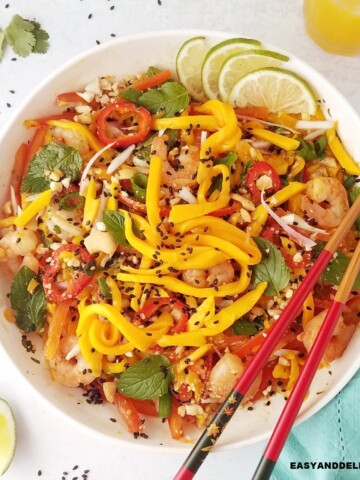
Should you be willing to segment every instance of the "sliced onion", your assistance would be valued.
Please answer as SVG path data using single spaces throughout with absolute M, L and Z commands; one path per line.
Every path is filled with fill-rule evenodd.
M 17 201 L 16 198 L 15 191 L 12 185 L 10 187 L 10 196 L 12 209 L 13 215 L 17 215 L 18 207 Z
M 296 222 L 296 225 L 303 229 L 311 232 L 316 233 L 326 234 L 327 232 L 324 230 L 314 227 L 310 225 L 301 217 L 293 213 L 289 214 L 288 214 L 281 217 L 283 221 L 284 221 L 289 225 L 294 225 Z
M 318 120 L 313 121 L 309 120 L 299 120 L 295 125 L 297 129 L 302 129 L 306 130 L 315 129 L 313 130 L 323 129 L 327 130 L 333 128 L 335 124 L 335 122 L 330 120 L 326 120 L 322 121 Z
M 82 196 L 83 195 L 85 187 L 85 186 L 84 182 L 88 174 L 90 169 L 95 162 L 104 152 L 112 147 L 115 143 L 116 142 L 110 143 L 112 144 L 107 145 L 100 150 L 90 159 L 85 167 L 80 180 L 79 185 L 79 192 Z
M 72 359 L 74 357 L 80 354 L 80 347 L 78 343 L 76 343 L 76 344 L 68 353 L 65 358 L 68 361 Z
M 179 197 L 186 202 L 190 204 L 194 204 L 197 203 L 197 199 L 192 193 L 188 187 L 183 187 L 179 190 L 178 195 Z
M 268 148 L 271 144 L 271 142 L 264 140 L 257 140 L 247 139 L 248 143 L 252 145 L 252 147 L 259 149 L 264 149 Z
M 322 135 L 327 131 L 323 129 L 319 129 L 314 131 L 313 131 L 305 136 L 304 135 L 304 140 L 312 140 Z
M 203 130 L 202 132 L 201 130 L 200 141 L 200 142 L 201 147 L 206 140 L 208 135 L 208 132 Z
M 316 247 L 316 242 L 306 237 L 295 230 L 291 227 L 279 216 L 274 212 L 264 200 L 263 195 L 263 190 L 261 196 L 261 203 L 271 217 L 289 234 L 294 238 L 294 241 L 307 250 L 311 250 L 315 245 Z
M 123 151 L 116 156 L 111 162 L 107 169 L 107 173 L 111 174 L 121 166 L 125 161 L 129 159 L 132 153 L 135 148 L 135 144 L 132 144 Z

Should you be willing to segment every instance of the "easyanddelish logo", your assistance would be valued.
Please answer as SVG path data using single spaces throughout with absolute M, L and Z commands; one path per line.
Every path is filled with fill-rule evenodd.
M 316 470 L 339 470 L 337 469 L 346 470 L 360 470 L 360 462 L 290 462 L 290 469 L 302 469 L 307 470 L 311 469 Z

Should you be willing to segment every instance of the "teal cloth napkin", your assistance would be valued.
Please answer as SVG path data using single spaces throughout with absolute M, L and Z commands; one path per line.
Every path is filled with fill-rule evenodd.
M 315 415 L 297 427 L 293 429 L 283 450 L 271 477 L 271 480 L 360 480 L 360 369 L 343 390 L 326 406 Z M 304 469 L 291 469 L 292 463 L 297 465 L 300 461 L 305 467 L 305 462 L 334 462 L 331 469 L 320 469 L 316 468 Z M 341 462 L 354 464 L 353 468 L 336 468 L 336 464 L 342 467 Z

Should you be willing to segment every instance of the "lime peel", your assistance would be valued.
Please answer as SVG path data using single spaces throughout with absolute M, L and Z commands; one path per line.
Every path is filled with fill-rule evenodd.
M 201 67 L 207 51 L 206 41 L 205 37 L 198 36 L 200 37 L 194 37 L 186 41 L 179 49 L 176 59 L 176 69 L 179 80 L 195 100 L 202 102 L 206 101 L 206 97 L 203 91 L 201 80 Z

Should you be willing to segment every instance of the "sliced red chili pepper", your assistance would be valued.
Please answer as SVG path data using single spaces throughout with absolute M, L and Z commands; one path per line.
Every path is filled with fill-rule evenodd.
M 233 204 L 233 205 L 219 209 L 210 213 L 209 215 L 211 216 L 218 217 L 222 217 L 234 213 L 238 210 L 238 206 L 237 204 Z
M 281 187 L 281 182 L 279 176 L 271 165 L 263 161 L 261 161 L 254 164 L 249 170 L 246 176 L 246 183 L 256 203 L 260 203 L 261 197 L 261 191 L 258 187 L 256 183 L 259 178 L 263 176 L 267 176 L 270 177 L 272 184 L 271 188 L 264 190 L 264 194 L 268 195 L 278 191 Z
M 146 300 L 142 309 L 137 312 L 134 317 L 134 320 L 138 321 L 142 321 L 147 319 L 154 315 L 164 306 L 170 305 L 172 309 L 177 309 L 180 313 L 180 317 L 176 325 L 174 330 L 176 333 L 180 333 L 186 331 L 189 316 L 188 311 L 188 307 L 181 301 L 174 297 L 162 297 L 160 298 L 150 298 Z
M 78 270 L 73 270 L 73 278 L 66 289 L 62 291 L 56 283 L 57 276 L 62 270 L 61 254 L 64 252 L 73 252 L 75 256 L 79 256 L 81 263 L 85 263 L 87 266 L 93 262 L 95 263 L 94 259 L 86 249 L 77 245 L 71 244 L 64 245 L 54 252 L 52 259 L 45 271 L 43 279 L 43 285 L 46 295 L 49 300 L 57 303 L 74 298 L 91 282 L 94 273 L 90 270 L 85 273 L 84 266 L 80 266 Z
M 97 134 L 100 141 L 105 145 L 115 142 L 113 147 L 124 147 L 141 142 L 148 136 L 151 126 L 151 113 L 143 107 L 138 107 L 131 103 L 127 103 L 123 101 L 118 101 L 104 107 L 100 112 L 97 119 Z
M 148 212 L 145 204 L 134 199 L 129 196 L 127 196 L 119 194 L 117 197 L 118 201 L 122 203 L 132 209 L 138 212 L 144 213 Z M 169 216 L 171 207 L 165 206 L 164 207 L 160 207 L 160 217 L 164 218 Z

